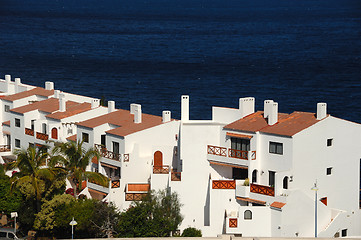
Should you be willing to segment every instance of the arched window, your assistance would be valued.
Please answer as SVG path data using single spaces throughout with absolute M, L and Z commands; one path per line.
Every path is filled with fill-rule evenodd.
M 254 171 L 253 169 L 252 176 L 252 183 L 256 183 L 257 181 L 257 175 L 258 171 L 255 169 Z
M 288 189 L 288 178 L 286 175 L 283 180 L 283 189 Z
M 246 210 L 244 213 L 244 219 L 247 220 L 251 220 L 252 218 L 252 212 L 250 210 Z
M 52 127 L 51 134 L 51 138 L 56 139 L 58 139 L 58 132 L 56 127 L 54 127 L 53 129 Z

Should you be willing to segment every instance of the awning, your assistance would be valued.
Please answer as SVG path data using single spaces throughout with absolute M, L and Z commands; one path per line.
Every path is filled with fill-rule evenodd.
M 104 196 L 106 196 L 108 194 L 94 189 L 92 189 L 88 187 L 88 191 L 91 192 L 92 192 L 103 195 Z
M 7 131 L 3 131 L 3 134 L 7 135 L 11 135 L 11 132 Z
M 239 134 L 227 132 L 226 135 L 232 137 L 247 139 L 251 139 L 253 136 L 243 134 Z
M 249 202 L 258 204 L 265 205 L 266 203 L 265 201 L 255 200 L 257 199 L 246 198 L 240 197 L 236 197 L 237 201 L 238 200 Z
M 218 165 L 223 166 L 233 167 L 235 168 L 248 169 L 248 167 L 247 166 L 243 166 L 234 164 L 226 163 L 222 163 L 214 161 L 212 161 L 208 160 L 210 164 Z
M 127 187 L 127 192 L 148 192 L 150 189 L 150 185 L 148 184 L 129 184 L 128 182 Z
M 119 167 L 115 166 L 101 162 L 101 165 L 109 168 L 118 169 L 118 168 Z
M 270 206 L 271 208 L 275 208 L 280 209 L 284 206 L 286 205 L 286 203 L 278 202 L 273 202 Z

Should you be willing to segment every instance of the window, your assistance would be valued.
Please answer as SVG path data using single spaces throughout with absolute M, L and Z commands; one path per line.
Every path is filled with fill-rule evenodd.
M 15 127 L 20 127 L 20 119 L 16 118 L 15 119 Z
M 249 139 L 245 139 L 235 138 L 231 137 L 231 149 L 239 150 L 244 151 L 250 151 L 250 141 Z
M 15 147 L 20 148 L 21 147 L 20 140 L 19 139 L 15 139 Z
M 250 210 L 246 210 L 244 213 L 244 219 L 247 220 L 252 220 L 252 212 Z
M 101 135 L 101 146 L 102 144 L 105 148 L 106 144 L 106 135 L 104 134 L 105 135 Z
M 113 140 L 112 144 L 113 142 L 113 152 L 117 154 L 119 154 L 119 143 L 118 142 L 114 142 Z
M 10 106 L 9 105 L 5 105 L 4 109 L 5 107 L 4 111 L 5 109 L 5 112 L 9 112 L 10 110 Z
M 237 179 L 244 180 L 247 178 L 248 178 L 248 169 L 236 168 L 232 168 L 232 171 L 233 179 Z
M 283 189 L 288 189 L 288 178 L 286 175 L 283 180 Z
M 82 141 L 88 143 L 89 143 L 89 134 L 88 133 L 84 133 L 83 131 L 82 136 Z
M 326 169 L 326 173 L 327 175 L 331 175 L 332 173 L 332 167 L 330 167 Z
M 273 171 L 269 171 L 269 186 L 274 187 L 275 183 L 275 172 Z
M 283 153 L 283 143 L 273 142 L 269 142 L 269 153 L 279 154 L 282 155 Z
M 327 139 L 327 146 L 332 146 L 333 140 L 334 139 Z
M 252 172 L 252 183 L 256 183 L 257 181 L 257 172 L 259 171 L 255 170 Z
M 35 120 L 31 120 L 31 128 L 34 132 L 35 126 L 34 127 L 35 124 Z
M 42 125 L 42 132 L 43 134 L 47 134 L 47 125 L 48 124 L 44 123 Z
M 11 239 L 15 239 L 15 235 L 13 233 L 9 232 L 8 233 L 8 238 Z
M 67 133 L 69 134 L 73 134 L 73 129 L 72 128 L 68 128 Z
M 341 237 L 343 237 L 347 236 L 347 229 L 343 229 L 341 233 Z

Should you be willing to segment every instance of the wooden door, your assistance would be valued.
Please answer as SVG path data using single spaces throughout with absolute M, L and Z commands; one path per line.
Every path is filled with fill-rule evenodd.
M 154 154 L 154 167 L 157 168 L 162 168 L 163 164 L 163 159 L 162 152 L 158 151 L 157 150 Z

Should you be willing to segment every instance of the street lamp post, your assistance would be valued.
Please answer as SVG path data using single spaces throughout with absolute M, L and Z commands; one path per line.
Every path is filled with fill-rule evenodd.
M 311 190 L 315 191 L 315 238 L 317 238 L 317 191 L 319 190 L 317 186 L 317 179 L 316 182 L 315 181 L 313 188 L 312 186 Z
M 11 212 L 11 218 L 15 218 L 14 223 L 14 232 L 16 235 L 16 218 L 18 217 L 18 213 L 16 212 Z
M 71 222 L 68 224 L 72 226 L 72 238 L 73 240 L 74 226 L 75 225 L 77 225 L 77 223 L 74 219 L 74 217 L 73 217 Z

